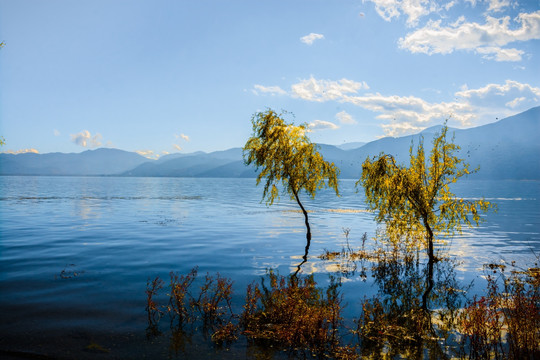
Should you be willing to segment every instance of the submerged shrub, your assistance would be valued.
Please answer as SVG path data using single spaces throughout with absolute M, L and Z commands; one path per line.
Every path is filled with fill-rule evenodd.
M 231 304 L 231 297 L 233 292 L 232 287 L 233 282 L 230 279 L 221 277 L 219 273 L 218 273 L 215 278 L 208 274 L 206 275 L 204 284 L 200 286 L 200 292 L 198 298 L 190 300 L 191 306 L 199 310 L 205 325 L 211 325 L 216 323 L 220 324 L 224 322 L 223 318 L 226 314 L 233 315 Z
M 535 359 L 540 358 L 540 271 L 536 268 L 531 268 L 524 271 L 511 270 L 508 277 L 505 272 L 507 266 L 498 264 L 489 264 L 484 267 L 487 272 L 488 294 L 479 299 L 475 298 L 464 310 L 460 317 L 459 330 L 463 336 L 460 356 L 474 358 Z M 513 268 L 516 263 L 512 263 Z
M 332 353 L 339 348 L 339 339 L 338 330 L 342 322 L 341 311 L 341 304 L 342 298 L 338 290 L 340 283 L 331 278 L 331 283 L 325 290 L 318 288 L 313 276 L 298 278 L 293 276 L 283 277 L 269 270 L 267 277 L 269 284 L 265 284 L 264 277 L 260 285 L 255 283 L 248 286 L 244 311 L 241 316 L 241 326 L 246 337 L 253 340 L 278 345 L 285 348 L 299 348 L 313 351 L 320 354 L 325 353 Z M 344 352 L 344 348 L 339 350 Z
M 197 276 L 197 267 L 195 267 L 186 275 L 180 275 L 174 272 L 170 272 L 170 285 L 169 304 L 167 308 L 171 317 L 171 325 L 175 318 L 177 318 L 177 325 L 180 329 L 185 322 L 189 322 L 193 318 L 188 306 L 188 301 L 187 297 L 189 294 L 188 290 Z
M 154 280 L 147 279 L 147 287 L 146 291 L 147 297 L 147 303 L 146 308 L 148 319 L 148 324 L 156 324 L 159 320 L 163 313 L 159 308 L 155 302 L 154 298 L 163 287 L 164 283 L 158 276 Z
M 149 329 L 154 336 L 161 334 L 157 325 L 166 309 L 171 317 L 171 353 L 180 353 L 196 331 L 202 330 L 204 337 L 218 346 L 229 345 L 243 336 L 247 339 L 248 353 L 255 349 L 262 349 L 261 357 L 274 356 L 276 350 L 288 351 L 291 357 L 344 359 L 369 358 L 427 358 L 512 359 L 540 359 L 540 269 L 535 267 L 519 271 L 507 271 L 505 265 L 490 264 L 485 267 L 488 286 L 485 296 L 465 299 L 467 288 L 457 283 L 455 270 L 457 262 L 442 258 L 434 266 L 435 273 L 433 287 L 428 298 L 433 310 L 423 309 L 422 303 L 427 273 L 417 254 L 402 248 L 391 247 L 386 249 L 380 248 L 369 256 L 374 281 L 379 290 L 377 295 L 363 301 L 361 314 L 356 319 L 357 327 L 349 332 L 344 324 L 340 281 L 331 277 L 329 285 L 320 287 L 312 276 L 282 276 L 270 270 L 259 282 L 248 285 L 242 314 L 234 314 L 232 307 L 233 281 L 218 274 L 197 280 L 197 268 L 184 275 L 170 272 L 169 306 L 158 306 L 155 298 L 163 287 L 163 281 L 158 277 L 148 280 L 146 292 Z M 198 287 L 192 286 L 197 281 Z

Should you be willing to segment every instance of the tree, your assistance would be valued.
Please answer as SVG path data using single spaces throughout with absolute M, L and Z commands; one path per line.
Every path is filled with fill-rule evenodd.
M 434 242 L 442 232 L 451 235 L 462 230 L 462 225 L 478 226 L 480 219 L 480 213 L 486 211 L 493 206 L 490 202 L 482 200 L 471 201 L 458 198 L 451 192 L 450 186 L 463 176 L 476 172 L 478 169 L 470 171 L 468 164 L 454 154 L 461 148 L 447 139 L 448 128 L 445 124 L 440 133 L 435 136 L 427 169 L 422 138 L 415 155 L 411 144 L 410 151 L 410 164 L 408 168 L 398 164 L 393 156 L 384 153 L 371 159 L 367 158 L 362 166 L 362 177 L 356 184 L 364 187 L 367 202 L 371 210 L 377 210 L 376 221 L 385 224 L 387 235 L 394 241 L 407 241 L 414 245 L 426 246 L 429 262 L 428 277 L 430 281 L 423 298 L 423 307 L 426 308 L 427 297 L 432 286 L 433 264 L 436 260 L 433 251 Z
M 300 207 L 305 218 L 307 245 L 304 260 L 306 260 L 311 237 L 308 214 L 300 199 L 300 193 L 303 191 L 314 198 L 318 189 L 325 187 L 331 187 L 339 196 L 338 185 L 338 179 L 339 169 L 332 163 L 326 162 L 318 151 L 316 145 L 310 142 L 307 136 L 308 126 L 304 124 L 297 126 L 285 122 L 282 114 L 278 114 L 269 108 L 267 111 L 257 113 L 252 117 L 253 133 L 246 143 L 243 149 L 243 154 L 246 165 L 254 164 L 257 168 L 261 170 L 257 177 L 257 185 L 259 185 L 262 179 L 266 180 L 263 193 L 263 197 L 268 205 L 272 205 L 275 199 L 279 199 L 279 193 L 277 185 L 281 183 L 284 192 L 288 193 L 292 199 L 296 201 Z

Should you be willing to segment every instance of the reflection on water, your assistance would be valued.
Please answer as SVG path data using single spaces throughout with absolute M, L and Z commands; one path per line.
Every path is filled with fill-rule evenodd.
M 540 268 L 533 268 L 520 272 L 513 272 L 500 283 L 491 274 L 485 298 L 468 298 L 467 293 L 471 284 L 464 284 L 456 279 L 456 261 L 443 257 L 433 265 L 432 273 L 418 254 L 398 245 L 384 249 L 380 248 L 368 255 L 361 254 L 360 258 L 368 268 L 369 277 L 373 279 L 378 293 L 370 297 L 364 296 L 360 314 L 355 315 L 355 327 L 346 326 L 342 313 L 344 307 L 340 280 L 332 276 L 328 285 L 318 285 L 313 276 L 300 275 L 295 272 L 286 277 L 270 271 L 258 282 L 254 282 L 247 287 L 245 299 L 236 314 L 231 307 L 232 281 L 208 275 L 196 284 L 197 269 L 185 275 L 171 274 L 169 305 L 160 307 L 167 311 L 170 318 L 169 329 L 158 323 L 164 314 L 153 300 L 164 283 L 157 278 L 147 285 L 148 303 L 146 308 L 148 315 L 147 335 L 149 339 L 169 338 L 170 347 L 179 358 L 188 356 L 192 352 L 194 337 L 199 336 L 201 341 L 230 350 L 250 344 L 250 356 L 257 358 L 263 354 L 270 359 L 286 354 L 288 358 L 324 358 L 355 359 L 360 357 L 376 359 L 391 358 L 431 359 L 500 358 L 516 359 L 535 358 L 540 354 Z M 505 265 L 489 264 L 486 269 L 503 274 Z M 347 250 L 338 254 L 355 258 L 356 253 Z M 423 306 L 427 286 L 431 286 L 428 295 L 428 306 Z M 354 276 L 354 271 L 341 273 L 346 277 Z M 425 280 L 433 275 L 432 285 Z
M 446 259 L 433 264 L 433 284 L 427 295 L 427 308 L 424 307 L 423 298 L 426 293 L 427 279 L 429 277 L 428 264 L 421 263 L 418 255 L 410 252 L 402 248 L 377 253 L 377 262 L 372 263 L 371 272 L 378 289 L 377 295 L 364 301 L 362 314 L 359 318 L 357 332 L 362 355 L 378 358 L 385 354 L 391 358 L 400 357 L 420 359 L 426 357 L 436 359 L 450 358 L 457 353 L 458 343 L 456 325 L 457 316 L 466 301 L 465 295 L 468 289 L 468 285 L 460 284 L 456 278 L 456 262 Z
M 218 273 L 234 281 L 233 307 L 242 306 L 246 286 L 270 268 L 285 274 L 294 273 L 305 255 L 306 238 L 303 216 L 285 196 L 270 209 L 260 202 L 261 194 L 253 179 L 106 178 L 48 177 L 0 177 L 0 317 L 0 349 L 26 350 L 67 358 L 93 358 L 98 355 L 83 351 L 93 342 L 109 350 L 109 357 L 118 354 L 144 354 L 158 358 L 169 358 L 168 338 L 160 337 L 146 342 L 145 286 L 148 278 L 166 278 L 170 271 L 185 273 L 197 265 L 201 273 Z M 497 198 L 498 212 L 487 214 L 486 221 L 478 229 L 468 230 L 450 240 L 443 250 L 462 261 L 454 271 L 457 278 L 463 285 L 475 280 L 469 295 L 484 292 L 486 280 L 477 276 L 482 264 L 504 259 L 524 264 L 531 258 L 531 249 L 540 254 L 540 188 L 538 182 L 468 182 L 455 189 L 457 196 Z M 315 200 L 307 199 L 313 236 L 306 261 L 298 275 L 313 274 L 320 284 L 324 284 L 329 273 L 342 272 L 354 262 L 322 260 L 318 255 L 342 249 L 364 250 L 371 253 L 375 226 L 372 213 L 367 212 L 362 192 L 356 193 L 353 181 L 342 181 L 341 198 L 322 190 Z M 375 278 L 370 275 L 371 258 L 357 259 L 355 273 L 342 281 L 346 317 L 359 316 L 362 305 L 358 300 L 378 292 Z M 193 334 L 186 351 L 193 358 L 222 357 L 200 335 Z M 254 350 L 240 340 L 229 350 L 242 358 Z M 348 227 L 351 233 L 346 237 L 342 231 Z M 58 350 L 58 343 L 64 344 L 63 350 Z

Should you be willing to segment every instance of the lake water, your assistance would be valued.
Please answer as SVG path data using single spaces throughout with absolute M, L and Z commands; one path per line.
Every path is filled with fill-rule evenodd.
M 268 268 L 276 269 L 282 274 L 293 272 L 304 254 L 305 230 L 302 215 L 286 195 L 270 208 L 261 202 L 262 187 L 255 187 L 255 179 L 127 178 L 105 177 L 7 177 L 0 177 L 0 336 L 0 354 L 18 356 L 22 353 L 48 355 L 57 358 L 206 358 L 249 357 L 243 347 L 219 350 L 196 338 L 178 355 L 171 352 L 167 336 L 146 340 L 145 292 L 147 279 L 158 275 L 167 281 L 170 270 L 185 273 L 197 265 L 201 274 L 217 272 L 234 280 L 235 298 L 239 304 L 244 297 L 246 285 L 260 278 Z M 472 291 L 482 291 L 481 269 L 484 263 L 515 260 L 520 264 L 530 264 L 540 252 L 540 181 L 465 181 L 454 188 L 458 196 L 474 200 L 483 197 L 498 204 L 498 213 L 489 212 L 480 227 L 456 235 L 447 246 L 447 252 L 463 261 L 459 268 L 460 281 L 476 280 Z M 340 250 L 345 243 L 344 228 L 350 229 L 350 243 L 359 246 L 362 233 L 368 233 L 368 247 L 376 228 L 372 213 L 367 212 L 363 194 L 355 192 L 354 181 L 343 180 L 341 184 L 341 198 L 328 191 L 321 192 L 315 200 L 306 199 L 313 235 L 308 262 L 302 266 L 302 273 L 313 273 L 324 282 L 332 265 L 317 258 L 326 250 Z M 343 286 L 348 313 L 357 314 L 360 298 L 376 292 L 369 280 L 365 282 L 353 276 Z M 92 351 L 87 345 L 98 343 L 108 351 Z

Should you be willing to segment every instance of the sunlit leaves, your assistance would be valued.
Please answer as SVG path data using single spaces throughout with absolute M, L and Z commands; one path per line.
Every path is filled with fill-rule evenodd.
M 410 150 L 410 166 L 406 167 L 398 164 L 393 156 L 384 153 L 372 159 L 366 159 L 362 168 L 362 177 L 355 185 L 363 185 L 370 210 L 377 210 L 376 220 L 386 225 L 386 232 L 392 241 L 410 241 L 413 246 L 421 239 L 426 239 L 425 244 L 428 245 L 441 234 L 452 234 L 456 231 L 460 232 L 463 224 L 467 226 L 477 226 L 481 220 L 481 214 L 493 206 L 490 202 L 482 200 L 471 201 L 457 198 L 450 190 L 450 186 L 463 176 L 479 170 L 470 170 L 469 165 L 455 154 L 460 148 L 447 138 L 448 129 L 445 125 L 439 134 L 435 136 L 431 153 L 427 162 L 422 139 L 415 150 L 412 144 Z
M 315 197 L 316 191 L 324 187 L 331 187 L 338 195 L 338 179 L 339 169 L 332 163 L 326 162 L 318 151 L 316 145 L 312 143 L 307 136 L 308 129 L 306 123 L 298 126 L 286 123 L 283 119 L 283 114 L 278 114 L 269 108 L 267 111 L 255 114 L 252 119 L 253 133 L 246 143 L 243 149 L 244 158 L 247 165 L 254 164 L 260 171 L 257 178 L 257 184 L 266 179 L 263 195 L 269 205 L 279 198 L 278 186 L 280 183 L 293 200 L 298 200 L 299 191 L 303 190 L 312 197 Z

